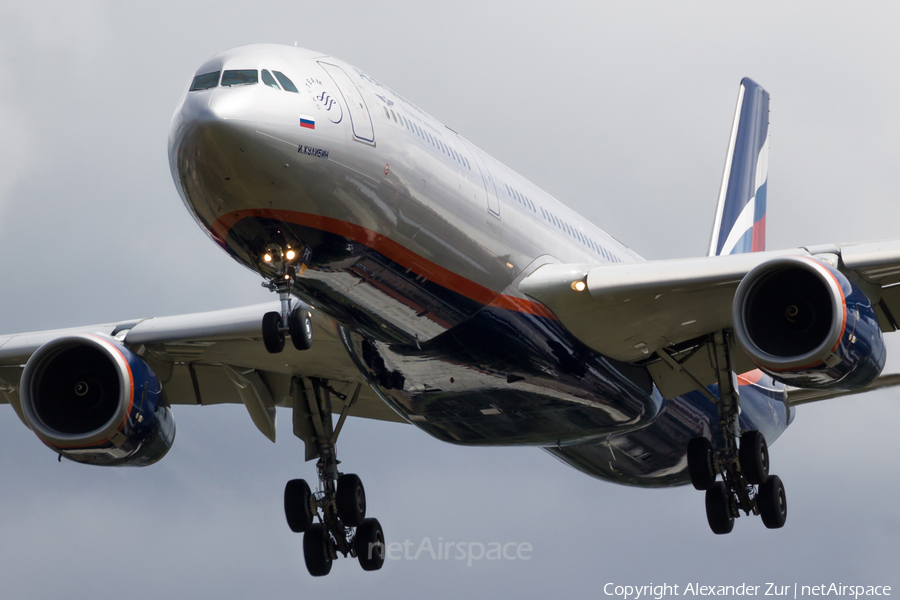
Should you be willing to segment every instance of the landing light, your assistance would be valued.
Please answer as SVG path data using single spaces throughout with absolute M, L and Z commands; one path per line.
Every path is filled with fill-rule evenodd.
M 579 292 L 583 291 L 586 289 L 586 285 L 584 281 L 583 280 L 579 280 L 574 282 L 571 284 L 572 289 Z
M 268 253 L 267 253 L 263 255 L 263 260 L 268 263 L 272 261 L 272 255 Z
M 286 256 L 287 260 L 292 260 L 295 258 L 296 254 L 294 250 L 289 250 L 286 252 Z

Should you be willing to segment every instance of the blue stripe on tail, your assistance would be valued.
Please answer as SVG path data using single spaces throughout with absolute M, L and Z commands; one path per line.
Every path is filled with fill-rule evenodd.
M 744 78 L 741 82 L 738 104 L 732 130 L 710 247 L 709 255 L 733 254 L 765 250 L 766 197 L 768 168 L 768 128 L 769 94 L 750 78 Z

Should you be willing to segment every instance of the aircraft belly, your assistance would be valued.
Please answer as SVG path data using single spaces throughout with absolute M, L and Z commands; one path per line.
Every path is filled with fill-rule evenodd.
M 486 307 L 467 321 L 423 344 L 390 344 L 345 331 L 345 343 L 355 362 L 383 400 L 410 422 L 442 441 L 470 445 L 565 445 L 589 440 L 614 432 L 643 427 L 657 416 L 662 400 L 643 369 L 613 363 L 591 352 L 568 334 L 554 319 L 495 307 Z

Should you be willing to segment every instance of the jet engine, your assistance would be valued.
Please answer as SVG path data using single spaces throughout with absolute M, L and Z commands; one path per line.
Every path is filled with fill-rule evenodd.
M 850 390 L 859 389 L 874 380 L 882 371 L 887 356 L 879 323 L 871 301 L 862 290 L 837 270 L 817 259 L 806 257 L 790 256 L 777 258 L 757 266 L 744 277 L 735 294 L 732 312 L 735 335 L 740 345 L 753 362 L 777 381 L 804 388 Z
M 21 378 L 21 406 L 26 421 L 42 442 L 58 453 L 74 461 L 103 466 L 145 466 L 155 463 L 167 453 L 175 437 L 175 424 L 170 408 L 161 404 L 161 384 L 147 363 L 111 338 L 90 334 L 75 334 L 56 339 L 40 347 L 27 362 Z

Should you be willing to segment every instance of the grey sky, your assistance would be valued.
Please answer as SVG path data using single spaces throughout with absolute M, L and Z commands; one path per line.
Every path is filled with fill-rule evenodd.
M 900 154 L 899 10 L 891 3 L 679 3 L 391 2 L 260 2 L 8 2 L 0 7 L 0 271 L 3 283 L 0 332 L 6 333 L 228 307 L 271 299 L 253 274 L 234 263 L 205 237 L 180 204 L 169 174 L 165 150 L 169 119 L 193 72 L 205 59 L 231 46 L 259 42 L 294 43 L 338 56 L 383 82 L 650 259 L 705 254 L 739 79 L 750 75 L 771 92 L 768 248 L 898 237 L 900 210 L 896 167 Z M 702 494 L 689 489 L 641 490 L 591 480 L 535 449 L 466 449 L 442 444 L 409 426 L 352 421 L 338 444 L 344 469 L 359 473 L 389 541 L 530 542 L 531 561 L 391 561 L 379 573 L 365 573 L 351 560 L 338 560 L 329 578 L 313 580 L 303 566 L 301 537 L 289 532 L 280 509 L 283 484 L 294 476 L 315 477 L 283 415 L 279 441 L 274 446 L 255 430 L 243 407 L 177 408 L 177 443 L 161 464 L 145 469 L 94 469 L 56 460 L 5 406 L 0 406 L 0 589 L 4 598 L 91 598 L 116 592 L 132 599 L 345 596 L 458 598 L 468 596 L 601 597 L 603 583 L 851 583 L 900 585 L 894 566 L 900 549 L 900 519 L 896 512 L 900 410 L 893 391 L 800 408 L 794 424 L 772 448 L 773 471 L 785 480 L 790 510 L 786 528 L 768 532 L 758 519 L 740 518 L 731 536 L 716 537 L 707 530 Z

